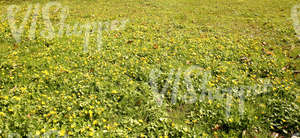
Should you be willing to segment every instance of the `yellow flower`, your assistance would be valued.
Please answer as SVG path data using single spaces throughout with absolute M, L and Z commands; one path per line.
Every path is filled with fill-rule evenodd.
M 214 83 L 209 81 L 208 83 L 210 87 L 213 87 L 215 84 Z
M 208 100 L 208 103 L 211 104 L 212 104 L 212 100 Z
M 57 113 L 54 111 L 50 111 L 50 113 L 48 114 L 53 115 Z
M 296 100 L 299 104 L 300 102 L 300 95 L 296 96 Z
M 104 126 L 108 131 L 110 128 L 109 124 L 108 126 Z
M 76 123 L 73 123 L 71 126 L 71 128 L 75 128 L 76 127 Z
M 93 122 L 93 125 L 97 125 L 98 123 L 97 119 L 96 121 L 95 119 Z
M 45 117 L 46 117 L 49 115 L 47 114 L 42 115 Z
M 12 97 L 17 101 L 20 101 L 21 98 L 16 96 Z
M 231 118 L 230 117 L 228 121 L 230 122 L 233 122 L 233 119 Z
M 59 136 L 64 136 L 65 134 L 65 130 L 61 130 L 59 133 Z
M 266 108 L 266 106 L 267 105 L 263 104 L 258 105 L 263 108 Z
M 68 107 L 67 110 L 69 111 L 73 108 L 70 107 Z
M 185 123 L 188 124 L 191 122 L 189 120 L 185 120 Z
M 40 132 L 45 133 L 45 129 L 44 128 L 40 130 L 42 131 Z
M 49 72 L 46 70 L 45 70 L 41 72 L 44 73 L 42 74 L 49 75 Z
M 141 123 L 143 123 L 143 120 L 139 119 L 141 120 L 137 120 Z
M 19 89 L 23 92 L 24 92 L 28 89 L 25 87 L 23 87 Z
M 80 130 L 81 133 L 85 131 L 85 128 L 83 128 L 81 129 Z
M 89 111 L 89 115 L 92 119 L 93 115 L 93 113 L 90 109 Z
M 117 94 L 118 93 L 115 89 L 114 91 L 113 89 L 112 94 Z
M 89 136 L 93 136 L 94 134 L 93 130 L 92 132 L 91 130 L 89 133 Z
M 232 80 L 232 81 L 236 86 L 238 84 L 236 80 Z
M 0 116 L 5 116 L 5 113 L 1 112 L 0 111 Z
M 41 134 L 40 131 L 36 131 L 35 135 L 40 135 Z

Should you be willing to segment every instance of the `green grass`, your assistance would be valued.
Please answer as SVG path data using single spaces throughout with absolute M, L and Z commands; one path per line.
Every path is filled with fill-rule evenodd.
M 261 0 L 257 1 L 249 0 L 101 0 L 94 1 L 86 0 L 58 1 L 64 6 L 69 7 L 69 15 L 66 22 L 72 25 L 77 22 L 83 24 L 95 21 L 100 22 L 129 19 L 123 30 L 103 32 L 103 43 L 101 51 L 97 51 L 95 37 L 91 35 L 90 48 L 88 54 L 83 52 L 84 35 L 56 37 L 50 41 L 38 35 L 33 41 L 26 38 L 31 24 L 26 24 L 24 37 L 20 43 L 16 43 L 11 34 L 8 22 L 5 20 L 8 6 L 14 4 L 19 6 L 23 9 L 18 13 L 18 20 L 22 22 L 28 4 L 40 3 L 43 7 L 48 1 L 15 0 L 10 2 L 0 1 L 0 76 L 0 136 L 6 137 L 10 134 L 31 135 L 42 135 L 55 129 L 60 135 L 79 136 L 142 137 L 146 136 L 193 137 L 211 137 L 215 136 L 226 137 L 269 137 L 274 132 L 284 136 L 289 136 L 300 131 L 299 94 L 299 74 L 293 72 L 300 70 L 299 66 L 300 40 L 295 37 L 295 32 L 290 15 L 291 9 L 294 5 L 299 4 L 296 0 Z M 202 83 L 204 71 L 213 75 L 207 87 L 209 91 L 216 91 L 218 87 L 224 89 L 247 87 L 243 115 L 239 114 L 239 100 L 237 96 L 232 96 L 230 117 L 226 117 L 226 98 L 209 100 L 207 95 L 202 101 L 198 100 L 190 104 L 183 101 L 184 95 L 188 93 L 183 74 L 179 75 L 178 95 L 176 104 L 171 103 L 172 88 L 176 83 L 172 80 L 165 96 L 164 103 L 160 106 L 156 103 L 154 94 L 149 84 L 151 71 L 155 69 L 160 70 L 162 74 L 156 81 L 160 91 L 168 79 L 169 73 L 174 70 L 174 78 L 179 68 L 184 72 L 194 64 L 204 69 L 191 77 L 199 100 L 203 91 Z M 37 35 L 45 28 L 40 11 L 37 24 Z M 51 12 L 51 19 L 54 25 L 59 22 L 59 13 Z M 268 80 L 272 86 L 265 90 L 261 88 L 265 83 L 261 79 Z M 227 91 L 221 91 L 226 95 Z

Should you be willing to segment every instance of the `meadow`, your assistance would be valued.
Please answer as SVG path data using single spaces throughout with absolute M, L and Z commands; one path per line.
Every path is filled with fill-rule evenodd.
M 51 2 L 47 0 L 0 0 L 0 137 L 17 136 L 48 136 L 87 137 L 228 137 L 271 137 L 277 136 L 289 137 L 300 132 L 300 74 L 300 39 L 296 37 L 295 19 L 291 17 L 292 8 L 300 2 L 296 0 L 135 0 L 59 0 Z M 294 18 L 300 18 L 300 5 L 299 11 Z

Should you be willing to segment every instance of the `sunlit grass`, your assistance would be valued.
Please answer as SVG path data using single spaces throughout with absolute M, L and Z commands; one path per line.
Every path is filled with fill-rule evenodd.
M 289 136 L 299 131 L 299 62 L 299 48 L 300 42 L 297 38 L 290 17 L 290 8 L 295 5 L 297 1 L 283 0 L 272 1 L 268 0 L 255 1 L 251 0 L 116 0 L 81 1 L 81 0 L 64 1 L 58 1 L 69 8 L 69 15 L 65 23 L 72 26 L 77 23 L 81 25 L 93 22 L 109 23 L 114 20 L 129 20 L 124 29 L 103 31 L 102 38 L 103 43 L 101 50 L 97 50 L 96 34 L 91 35 L 88 52 L 83 52 L 84 34 L 58 37 L 51 40 L 44 39 L 39 33 L 45 29 L 41 11 L 38 17 L 36 37 L 33 41 L 28 38 L 28 31 L 31 24 L 27 24 L 20 43 L 16 43 L 10 31 L 9 23 L 5 19 L 0 25 L 0 135 L 5 137 L 13 133 L 23 135 L 42 135 L 55 130 L 58 135 L 81 136 L 157 137 L 162 136 L 176 137 L 209 136 L 234 137 L 268 137 L 274 132 L 284 136 Z M 174 71 L 173 77 L 167 90 L 163 104 L 159 106 L 155 100 L 155 94 L 149 85 L 151 80 L 150 73 L 155 69 L 161 71 L 161 75 L 156 81 L 160 91 L 168 80 L 169 73 Z M 28 5 L 39 3 L 42 7 L 49 1 L 0 1 L 1 21 L 6 18 L 6 7 L 13 4 L 20 6 L 21 10 L 17 15 L 17 21 L 22 21 Z M 184 81 L 184 72 L 192 66 L 202 67 L 197 77 L 195 72 L 191 77 L 193 86 L 196 91 L 197 102 L 189 103 L 185 102 L 184 95 L 189 92 Z M 228 105 L 228 88 L 245 88 L 246 95 L 242 115 L 240 108 L 240 100 L 238 96 L 232 97 L 229 117 L 226 112 Z M 178 96 L 175 104 L 171 103 L 173 89 L 177 73 L 178 85 Z M 51 20 L 56 30 L 58 29 L 59 13 L 52 12 Z M 213 91 L 213 97 L 220 88 L 223 98 L 210 99 L 209 91 Z M 204 90 L 203 80 L 206 71 L 212 75 Z M 272 84 L 267 89 L 263 88 L 265 84 Z M 205 98 L 201 99 L 203 92 Z

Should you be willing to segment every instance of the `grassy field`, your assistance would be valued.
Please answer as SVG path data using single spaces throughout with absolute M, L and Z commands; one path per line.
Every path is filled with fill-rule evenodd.
M 84 28 L 81 35 L 69 35 L 64 33 L 60 36 L 56 35 L 51 39 L 45 38 L 41 33 L 48 29 L 42 9 L 50 2 L 46 0 L 14 0 L 8 1 L 0 0 L 0 137 L 15 136 L 43 136 L 47 135 L 97 137 L 103 136 L 108 137 L 270 137 L 275 134 L 288 137 L 300 131 L 300 96 L 299 92 L 300 76 L 300 41 L 297 37 L 291 17 L 291 8 L 300 3 L 295 0 L 131 0 L 68 0 L 55 1 L 63 7 L 68 7 L 68 15 L 64 23 L 73 26 L 77 23 L 82 27 L 88 23 L 102 22 L 101 50 L 97 47 L 97 33 L 91 33 L 87 50 L 84 46 L 87 37 Z M 31 3 L 33 12 L 38 3 L 37 16 L 29 15 L 19 42 L 15 38 L 7 9 L 11 4 L 21 7 L 15 17 L 17 27 L 23 20 Z M 49 14 L 54 30 L 58 32 L 62 8 L 55 12 L 52 6 Z M 37 20 L 34 38 L 29 37 L 32 24 L 35 16 Z M 118 30 L 112 28 L 113 21 L 125 21 L 122 28 Z M 68 27 L 63 27 L 62 31 L 67 31 Z M 298 16 L 300 20 L 300 8 Z

